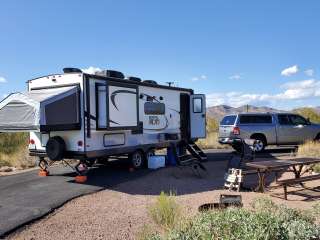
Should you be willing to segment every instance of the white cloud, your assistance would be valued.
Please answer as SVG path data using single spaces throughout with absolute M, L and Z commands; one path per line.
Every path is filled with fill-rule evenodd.
M 284 76 L 290 76 L 296 74 L 299 70 L 298 66 L 296 65 L 289 67 L 281 71 L 281 75 Z
M 193 81 L 206 80 L 207 78 L 207 76 L 206 75 L 202 75 L 200 76 L 194 77 L 190 80 Z
M 90 74 L 95 74 L 95 73 L 103 70 L 97 67 L 96 67 L 91 66 L 85 69 L 80 69 L 84 72 Z
M 306 76 L 312 77 L 314 74 L 314 70 L 312 69 L 308 69 L 304 71 L 305 75 L 308 75 Z
M 265 93 L 259 94 L 238 92 L 216 93 L 207 94 L 207 100 L 208 106 L 211 106 L 224 104 L 236 107 L 241 106 L 246 104 L 261 105 L 276 105 L 281 101 L 310 99 L 313 98 L 320 97 L 320 81 L 314 79 L 302 80 L 304 81 L 290 82 L 286 83 L 281 86 L 282 92 L 275 94 L 269 94 Z
M 238 80 L 242 78 L 243 77 L 239 74 L 235 74 L 231 76 L 230 75 L 229 79 L 234 80 Z
M 0 76 L 0 83 L 6 83 L 7 81 L 5 78 Z

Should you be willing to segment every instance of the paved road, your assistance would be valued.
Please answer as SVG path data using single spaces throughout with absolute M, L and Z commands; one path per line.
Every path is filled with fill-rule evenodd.
M 58 166 L 51 168 L 49 177 L 38 177 L 37 170 L 31 171 L 9 176 L 4 176 L 0 177 L 0 238 L 12 231 L 51 212 L 73 198 L 111 187 L 125 181 L 129 181 L 138 177 L 142 177 L 150 172 L 149 170 L 141 170 L 129 173 L 128 168 L 128 164 L 124 163 L 120 165 L 119 162 L 106 166 L 100 166 L 89 171 L 89 180 L 84 184 L 78 184 L 74 182 L 74 172 L 69 168 Z M 230 158 L 230 150 L 207 150 L 209 161 L 213 161 L 226 160 Z M 290 150 L 271 150 L 259 156 L 263 157 L 268 157 L 277 156 L 290 153 Z

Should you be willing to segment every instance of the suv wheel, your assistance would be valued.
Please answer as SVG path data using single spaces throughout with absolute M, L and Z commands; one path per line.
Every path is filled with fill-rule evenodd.
M 265 149 L 266 145 L 266 142 L 264 138 L 260 136 L 258 136 L 254 137 L 256 136 L 252 137 L 252 139 L 255 139 L 255 143 L 253 144 L 253 148 L 255 152 L 261 152 Z

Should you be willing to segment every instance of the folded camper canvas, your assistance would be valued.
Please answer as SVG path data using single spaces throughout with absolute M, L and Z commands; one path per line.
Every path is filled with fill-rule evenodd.
M 40 131 L 40 126 L 52 123 L 52 120 L 62 115 L 67 116 L 71 113 L 77 110 L 77 106 L 73 106 L 74 98 L 67 97 L 77 94 L 77 86 L 70 86 L 68 87 L 63 87 L 48 89 L 34 90 L 24 93 L 17 92 L 11 94 L 2 101 L 0 103 L 0 130 L 11 131 Z M 53 103 L 65 99 L 57 106 L 53 108 L 51 106 L 51 111 L 45 107 Z M 65 109 L 71 106 L 75 109 Z

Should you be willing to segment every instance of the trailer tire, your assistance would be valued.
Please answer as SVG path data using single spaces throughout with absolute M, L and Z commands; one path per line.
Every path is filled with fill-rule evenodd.
M 144 153 L 140 150 L 138 150 L 136 151 L 131 154 L 130 155 L 130 160 L 133 167 L 133 168 L 137 169 L 141 169 L 144 165 L 145 161 Z
M 46 145 L 46 152 L 49 159 L 53 161 L 58 161 L 63 159 L 66 147 L 64 140 L 60 137 L 56 136 L 49 139 Z

